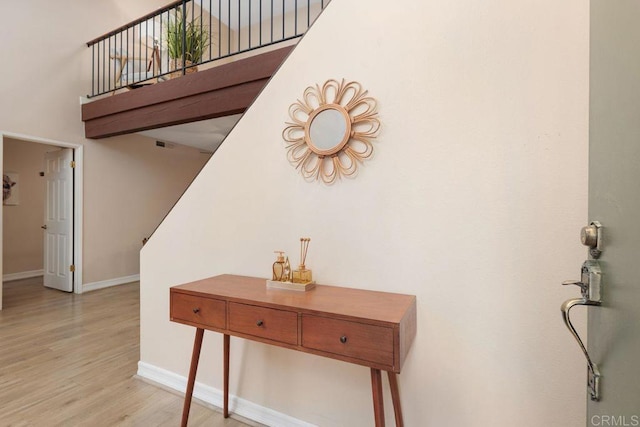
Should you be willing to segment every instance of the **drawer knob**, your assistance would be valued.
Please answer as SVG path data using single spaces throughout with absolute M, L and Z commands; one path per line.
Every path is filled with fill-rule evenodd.
M 198 308 L 193 308 L 193 310 L 192 310 L 194 314 L 196 314 L 200 312 L 200 309 Z
M 258 320 L 256 323 L 256 324 L 258 327 L 262 327 L 264 323 L 263 320 Z
M 340 337 L 340 342 L 344 344 L 347 342 L 347 336 L 344 336 L 344 335 Z

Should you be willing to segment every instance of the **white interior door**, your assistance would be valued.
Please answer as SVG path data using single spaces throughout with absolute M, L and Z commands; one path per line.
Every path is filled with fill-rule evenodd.
M 73 169 L 72 165 L 73 157 L 73 149 L 66 148 L 45 154 L 45 169 L 46 191 L 44 232 L 44 286 L 68 292 L 73 292 Z

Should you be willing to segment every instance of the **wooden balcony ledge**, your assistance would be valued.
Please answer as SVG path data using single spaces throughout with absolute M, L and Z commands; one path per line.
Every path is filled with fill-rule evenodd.
M 215 118 L 244 112 L 257 96 L 294 47 L 288 46 L 283 48 L 260 54 L 156 84 L 150 85 L 112 96 L 105 97 L 86 104 L 82 105 L 82 119 L 85 124 L 85 138 L 98 139 L 168 126 Z

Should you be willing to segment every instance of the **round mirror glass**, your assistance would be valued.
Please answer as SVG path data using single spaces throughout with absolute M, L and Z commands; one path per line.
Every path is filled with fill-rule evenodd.
M 312 120 L 309 126 L 309 141 L 312 145 L 311 149 L 316 148 L 318 153 L 331 154 L 341 149 L 349 134 L 348 123 L 343 112 L 334 108 L 326 108 L 315 115 Z

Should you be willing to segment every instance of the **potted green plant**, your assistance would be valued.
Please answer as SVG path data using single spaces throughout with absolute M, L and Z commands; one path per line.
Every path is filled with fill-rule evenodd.
M 191 73 L 197 71 L 197 67 L 192 64 L 197 64 L 202 61 L 203 55 L 210 42 L 210 36 L 208 28 L 202 25 L 199 16 L 189 22 L 185 19 L 180 9 L 176 9 L 175 16 L 169 19 L 166 28 L 166 38 L 168 54 L 171 60 L 171 65 L 174 70 L 180 70 L 170 74 L 172 78 L 182 75 L 182 66 L 187 67 L 184 73 Z

